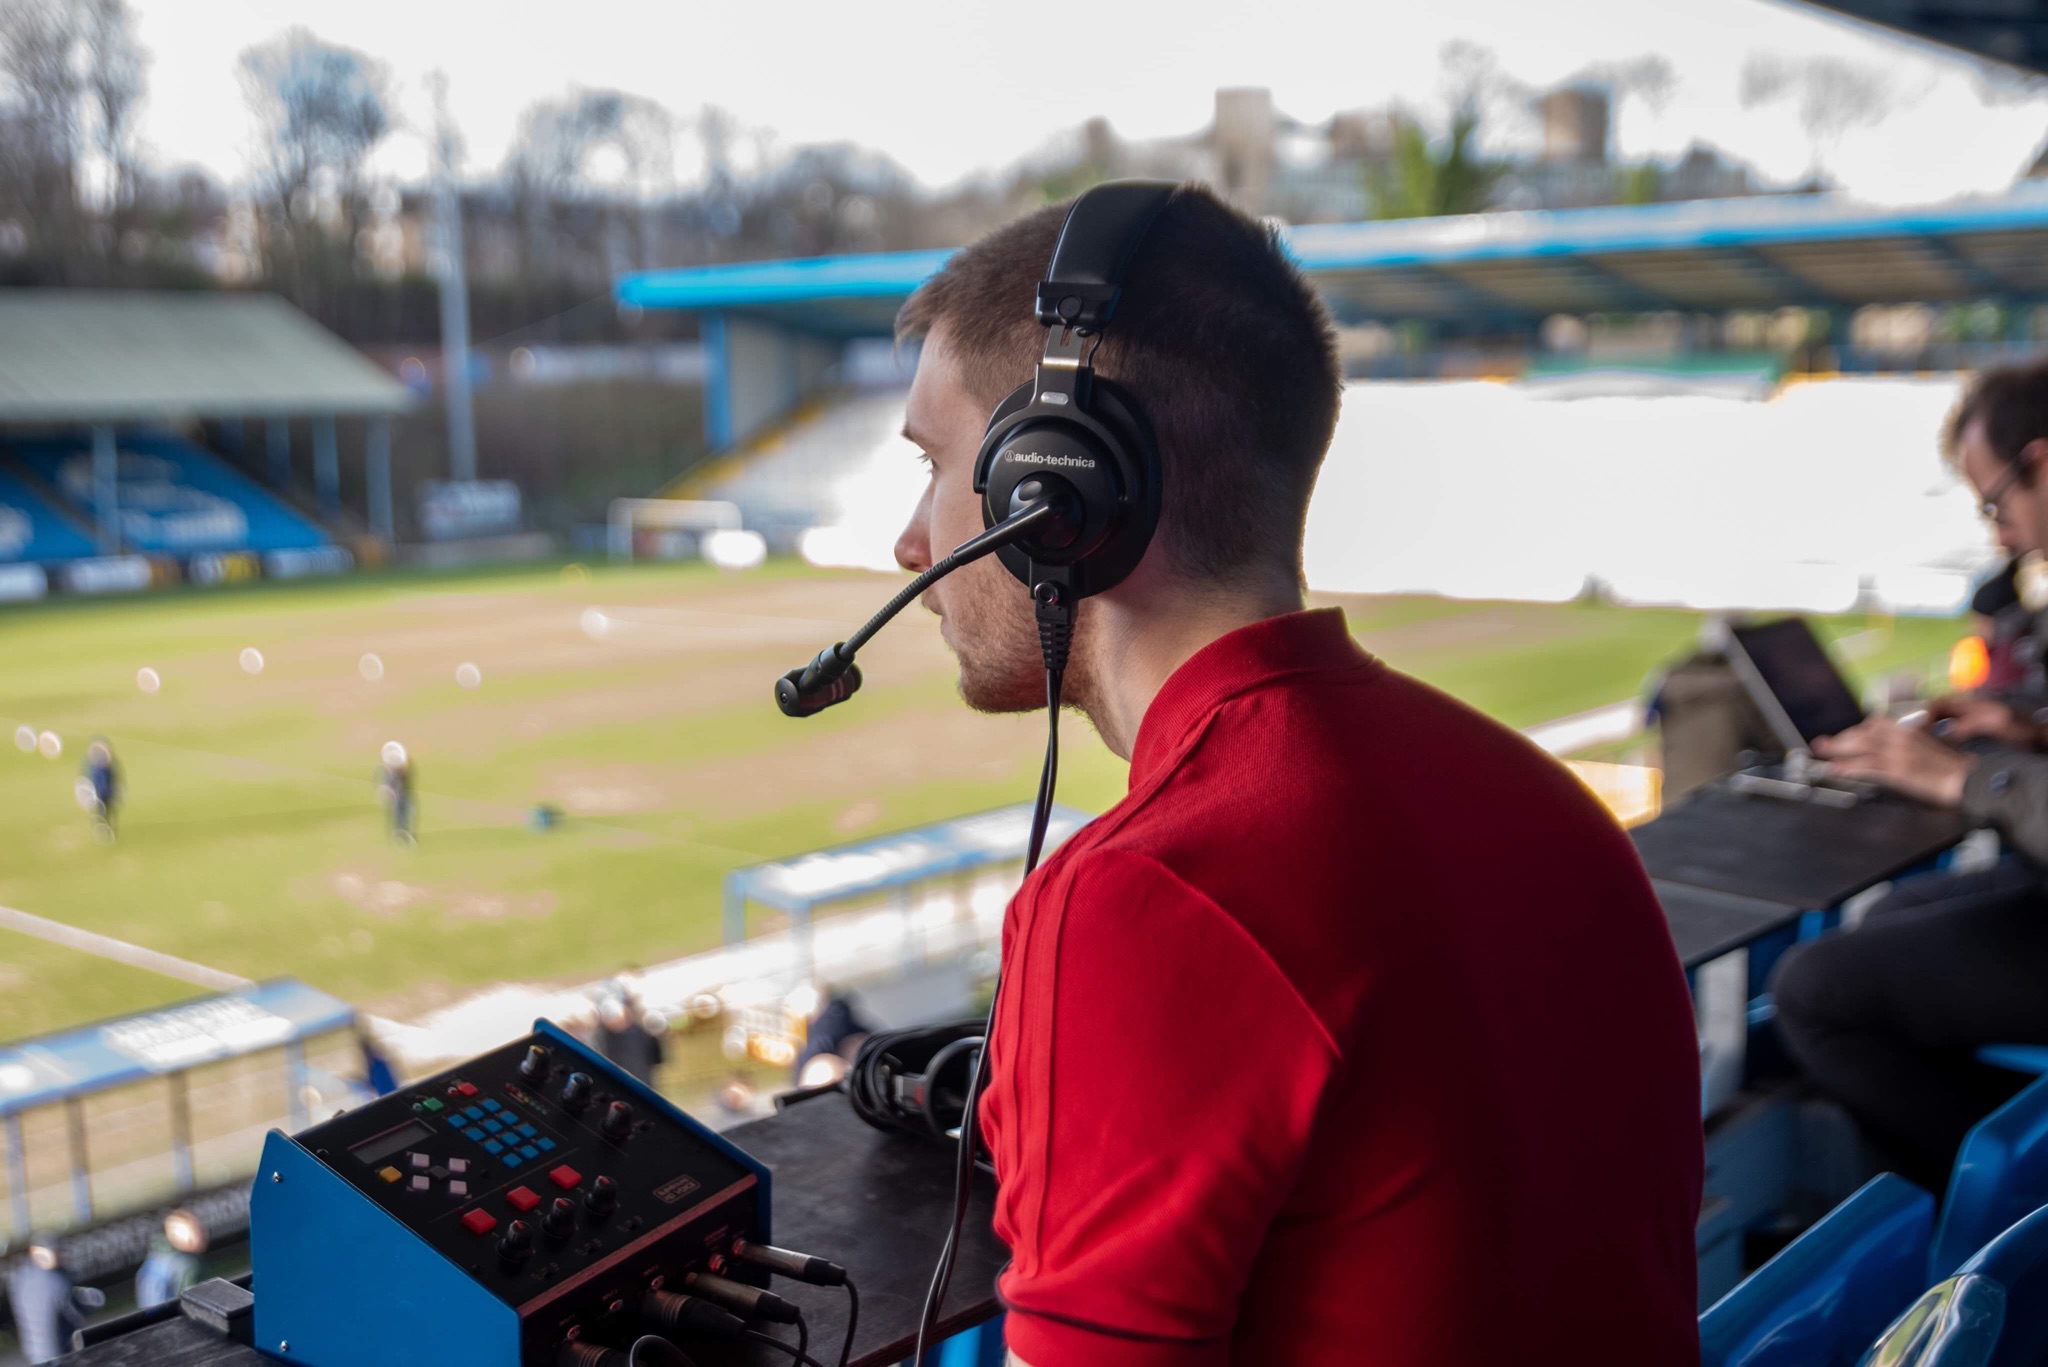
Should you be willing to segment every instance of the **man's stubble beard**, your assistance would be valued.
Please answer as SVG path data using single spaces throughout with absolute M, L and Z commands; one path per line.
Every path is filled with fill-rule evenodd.
M 985 578 L 960 586 L 967 591 L 947 610 L 959 669 L 958 686 L 962 699 L 972 709 L 987 714 L 1008 714 L 1040 710 L 1046 703 L 1046 677 L 1033 608 L 1021 585 L 991 559 L 964 570 L 993 569 L 1001 579 Z M 1081 645 L 1077 638 L 1063 681 L 1063 699 L 1069 706 L 1078 703 Z

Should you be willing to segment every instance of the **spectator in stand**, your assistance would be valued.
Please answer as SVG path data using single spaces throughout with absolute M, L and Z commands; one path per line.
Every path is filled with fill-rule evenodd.
M 16 1269 L 9 1281 L 9 1302 L 24 1359 L 32 1366 L 55 1360 L 69 1350 L 70 1331 L 82 1326 L 85 1320 L 74 1298 L 75 1281 L 65 1265 L 62 1251 L 53 1236 L 32 1235 L 25 1260 Z
M 598 1002 L 599 1030 L 597 1045 L 600 1053 L 645 1084 L 653 1087 L 655 1072 L 665 1056 L 660 1040 L 646 1028 L 640 1004 L 625 984 L 614 983 Z
M 198 1280 L 199 1256 L 208 1246 L 208 1235 L 199 1218 L 190 1210 L 178 1209 L 166 1217 L 162 1233 L 153 1239 L 150 1252 L 136 1275 L 135 1291 L 138 1308 L 148 1308 L 175 1300 Z
M 1811 1082 L 1852 1112 L 1889 1166 L 1934 1191 L 1944 1190 L 1958 1146 L 1973 1125 L 2027 1080 L 1976 1061 L 1976 1050 L 1992 1043 L 2048 1044 L 2048 887 L 2048 704 L 2031 651 L 2018 654 L 2025 673 L 2009 686 L 1932 700 L 1927 727 L 1879 716 L 1814 745 L 1815 754 L 1844 776 L 1874 780 L 1929 804 L 1958 809 L 1974 825 L 1997 829 L 2011 855 L 1986 870 L 1903 879 L 1853 929 L 1799 945 L 1780 959 L 1773 982 L 1777 1028 Z M 1944 427 L 1943 452 L 1972 489 L 2004 553 L 2015 558 L 2048 547 L 2048 360 L 1987 371 L 1972 381 Z M 2001 619 L 2010 609 L 1995 591 L 1977 604 L 1979 615 Z M 1975 752 L 1957 748 L 1961 741 L 1981 741 Z

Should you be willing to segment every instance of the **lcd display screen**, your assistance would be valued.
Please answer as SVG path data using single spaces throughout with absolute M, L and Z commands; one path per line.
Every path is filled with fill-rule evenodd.
M 435 1137 L 435 1132 L 423 1122 L 415 1120 L 352 1147 L 349 1151 L 366 1164 L 373 1164 L 403 1150 L 423 1145 Z

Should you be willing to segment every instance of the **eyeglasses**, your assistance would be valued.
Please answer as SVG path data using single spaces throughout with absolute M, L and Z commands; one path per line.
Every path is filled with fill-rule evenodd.
M 1981 516 L 1992 523 L 2002 522 L 2002 501 L 2011 488 L 2027 471 L 2029 462 L 2023 458 L 2012 461 L 1990 489 L 1984 493 L 1978 507 Z

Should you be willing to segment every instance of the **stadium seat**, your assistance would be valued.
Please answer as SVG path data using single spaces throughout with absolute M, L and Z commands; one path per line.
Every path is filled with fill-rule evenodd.
M 2033 1083 L 1978 1124 L 1966 1138 L 1960 1150 L 1929 1257 L 1927 1281 L 1928 1285 L 1952 1275 L 1965 1258 L 2023 1215 L 2048 1203 L 2048 1077 Z
M 2039 1367 L 2048 1360 L 2048 1206 L 2013 1225 L 1961 1265 L 1954 1274 L 1927 1292 L 1890 1326 L 1861 1361 L 1860 1367 Z
M 1871 1180 L 1706 1311 L 1700 1319 L 1703 1367 L 1851 1367 L 1874 1337 L 1921 1289 L 1934 1212 L 1932 1195 L 1894 1174 L 1883 1174 Z
M 2037 1075 L 2048 1074 L 2048 1045 L 1999 1044 L 1986 1046 L 1978 1051 L 1978 1057 L 1981 1062 L 2013 1071 Z

